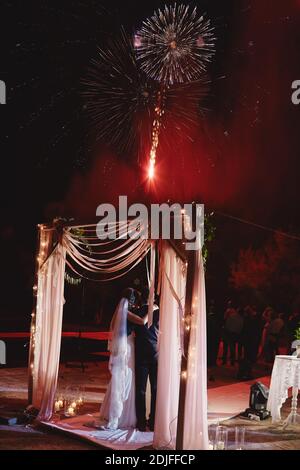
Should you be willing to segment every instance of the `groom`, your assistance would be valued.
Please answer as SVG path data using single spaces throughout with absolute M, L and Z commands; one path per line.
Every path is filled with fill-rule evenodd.
M 136 404 L 137 426 L 140 431 L 146 431 L 146 390 L 148 377 L 149 377 L 151 390 L 151 403 L 150 414 L 148 424 L 150 431 L 154 431 L 155 412 L 157 385 L 157 377 L 158 355 L 157 345 L 159 326 L 159 309 L 155 305 L 153 312 L 153 323 L 149 329 L 148 324 L 142 325 L 136 325 L 135 332 L 135 363 L 136 385 Z M 149 291 L 148 287 L 144 287 L 141 293 L 141 308 L 135 313 L 143 318 L 148 312 L 148 303 Z

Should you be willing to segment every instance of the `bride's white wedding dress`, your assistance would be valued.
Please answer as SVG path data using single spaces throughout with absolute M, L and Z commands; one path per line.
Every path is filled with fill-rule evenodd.
M 117 307 L 111 324 L 112 339 L 110 343 L 111 356 L 110 354 L 109 368 L 111 373 L 111 379 L 106 392 L 103 403 L 100 410 L 100 425 L 106 429 L 124 429 L 135 428 L 136 424 L 135 397 L 135 369 L 134 346 L 134 338 L 133 333 L 127 336 L 128 299 L 122 298 Z

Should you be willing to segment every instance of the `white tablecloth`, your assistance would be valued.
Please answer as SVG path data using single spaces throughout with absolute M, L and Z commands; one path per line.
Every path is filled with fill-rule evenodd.
M 300 359 L 293 356 L 285 356 L 276 356 L 272 372 L 272 374 L 267 408 L 270 412 L 272 417 L 272 422 L 277 422 L 281 420 L 281 407 L 288 397 L 288 390 L 292 387 L 300 389 Z

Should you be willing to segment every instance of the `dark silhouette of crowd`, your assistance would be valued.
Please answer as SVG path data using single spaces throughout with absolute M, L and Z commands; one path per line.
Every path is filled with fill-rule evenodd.
M 217 310 L 214 300 L 208 304 L 207 315 L 207 361 L 209 370 L 219 367 L 228 365 L 233 366 L 238 365 L 237 379 L 250 381 L 253 377 L 253 368 L 258 362 L 272 364 L 276 355 L 281 354 L 291 354 L 296 329 L 300 327 L 300 307 L 295 307 L 290 314 L 280 313 L 270 306 L 259 312 L 255 305 L 247 305 L 242 308 L 229 299 L 223 312 Z M 214 381 L 214 376 L 211 372 L 209 379 Z

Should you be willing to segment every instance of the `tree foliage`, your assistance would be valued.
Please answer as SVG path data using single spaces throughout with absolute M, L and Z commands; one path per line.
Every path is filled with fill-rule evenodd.
M 266 303 L 272 303 L 279 306 L 290 306 L 294 303 L 300 301 L 300 242 L 275 233 L 261 248 L 257 249 L 250 247 L 240 250 L 237 262 L 231 265 L 230 282 L 233 287 L 238 291 L 244 294 L 252 294 L 256 300 L 260 300 Z

